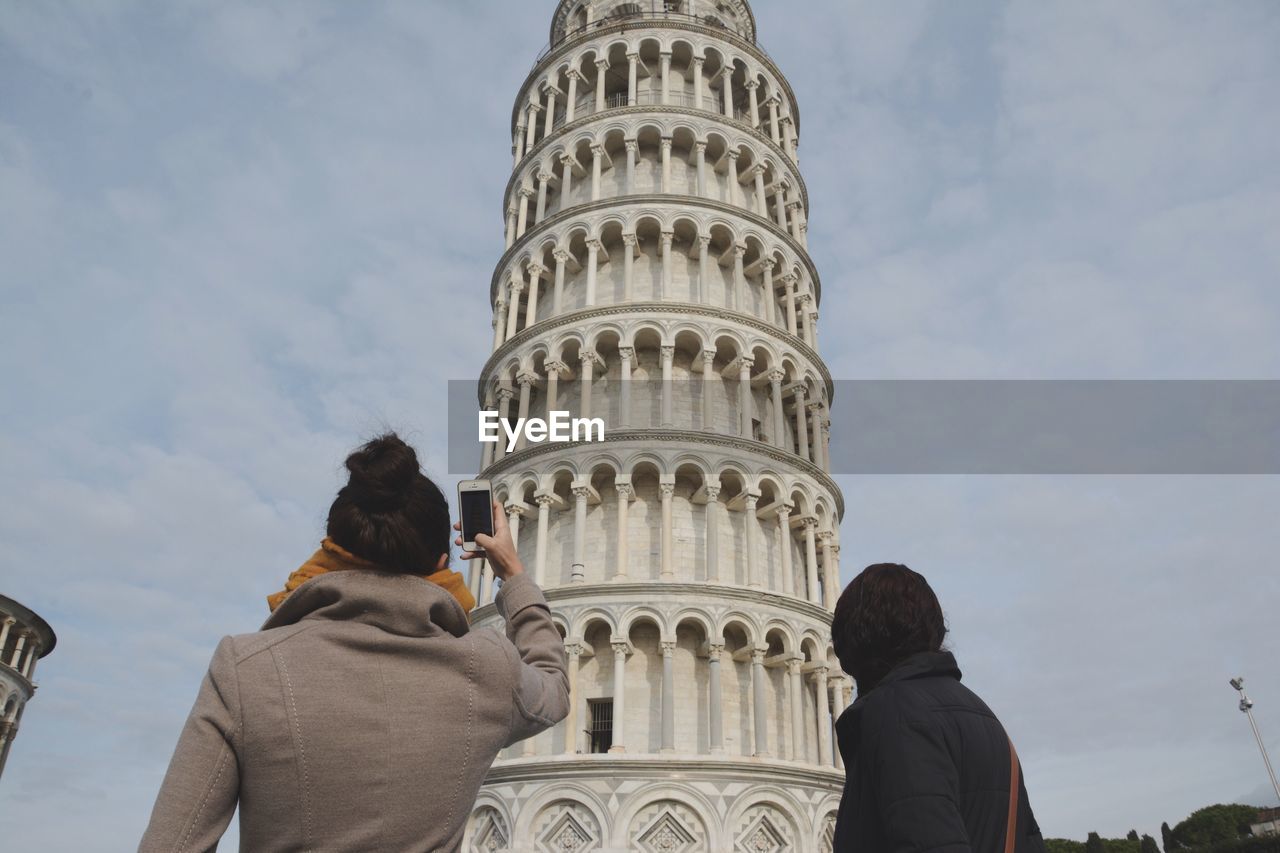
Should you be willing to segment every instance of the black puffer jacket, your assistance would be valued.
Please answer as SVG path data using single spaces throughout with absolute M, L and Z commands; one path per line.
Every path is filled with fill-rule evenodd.
M 894 668 L 874 689 L 861 697 L 839 717 L 836 729 L 847 777 L 835 834 L 834 853 L 1000 853 L 1004 851 L 1009 802 L 1010 750 L 1007 735 L 997 718 L 979 697 L 960 683 L 960 672 L 950 652 L 917 653 Z M 1016 852 L 1043 853 L 1045 847 L 1020 775 Z

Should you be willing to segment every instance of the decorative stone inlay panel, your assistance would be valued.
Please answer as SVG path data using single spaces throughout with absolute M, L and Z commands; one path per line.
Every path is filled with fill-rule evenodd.
M 821 853 L 833 853 L 834 849 L 834 841 L 837 816 L 837 812 L 830 812 L 823 819 L 820 826 L 820 831 L 819 840 Z
M 672 799 L 653 803 L 641 810 L 634 819 L 628 837 L 633 848 L 648 853 L 705 853 L 709 850 L 705 826 L 700 816 L 691 808 Z
M 561 800 L 553 803 L 544 808 L 534 823 L 534 835 L 539 853 L 583 853 L 600 849 L 603 834 L 592 812 L 580 803 L 569 800 Z
M 497 853 L 508 850 L 510 833 L 504 818 L 497 810 L 490 807 L 481 807 L 476 813 L 471 848 L 474 853 Z
M 779 853 L 798 849 L 791 822 L 777 807 L 764 803 L 760 803 L 749 808 L 740 819 L 735 834 L 735 850 L 744 853 Z

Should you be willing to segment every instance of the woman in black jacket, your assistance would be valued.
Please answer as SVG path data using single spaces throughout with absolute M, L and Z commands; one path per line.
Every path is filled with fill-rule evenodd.
M 923 576 L 898 564 L 876 564 L 865 569 L 843 592 L 833 616 L 833 644 L 842 666 L 857 681 L 858 699 L 841 716 L 835 726 L 847 776 L 835 834 L 834 853 L 1000 853 L 1044 853 L 1044 844 L 1030 804 L 1014 749 L 998 719 L 978 696 L 960 684 L 961 674 L 951 653 L 941 648 L 946 629 L 939 601 Z

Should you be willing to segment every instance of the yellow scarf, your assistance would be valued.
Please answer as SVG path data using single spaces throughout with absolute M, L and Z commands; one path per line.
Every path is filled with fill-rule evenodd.
M 328 572 L 359 569 L 366 570 L 380 570 L 377 565 L 354 555 L 326 537 L 312 557 L 290 575 L 283 590 L 267 596 L 268 607 L 273 612 L 290 593 L 308 580 Z M 459 603 L 468 615 L 475 606 L 475 600 L 468 588 L 465 578 L 459 573 L 444 569 L 421 577 L 449 592 Z

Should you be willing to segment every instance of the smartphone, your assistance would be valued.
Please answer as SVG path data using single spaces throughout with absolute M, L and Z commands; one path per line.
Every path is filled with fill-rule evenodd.
M 492 506 L 493 501 L 490 480 L 465 480 L 458 483 L 458 500 L 461 522 L 462 549 L 468 552 L 484 552 L 476 543 L 475 538 L 477 534 L 493 535 L 494 525 Z

